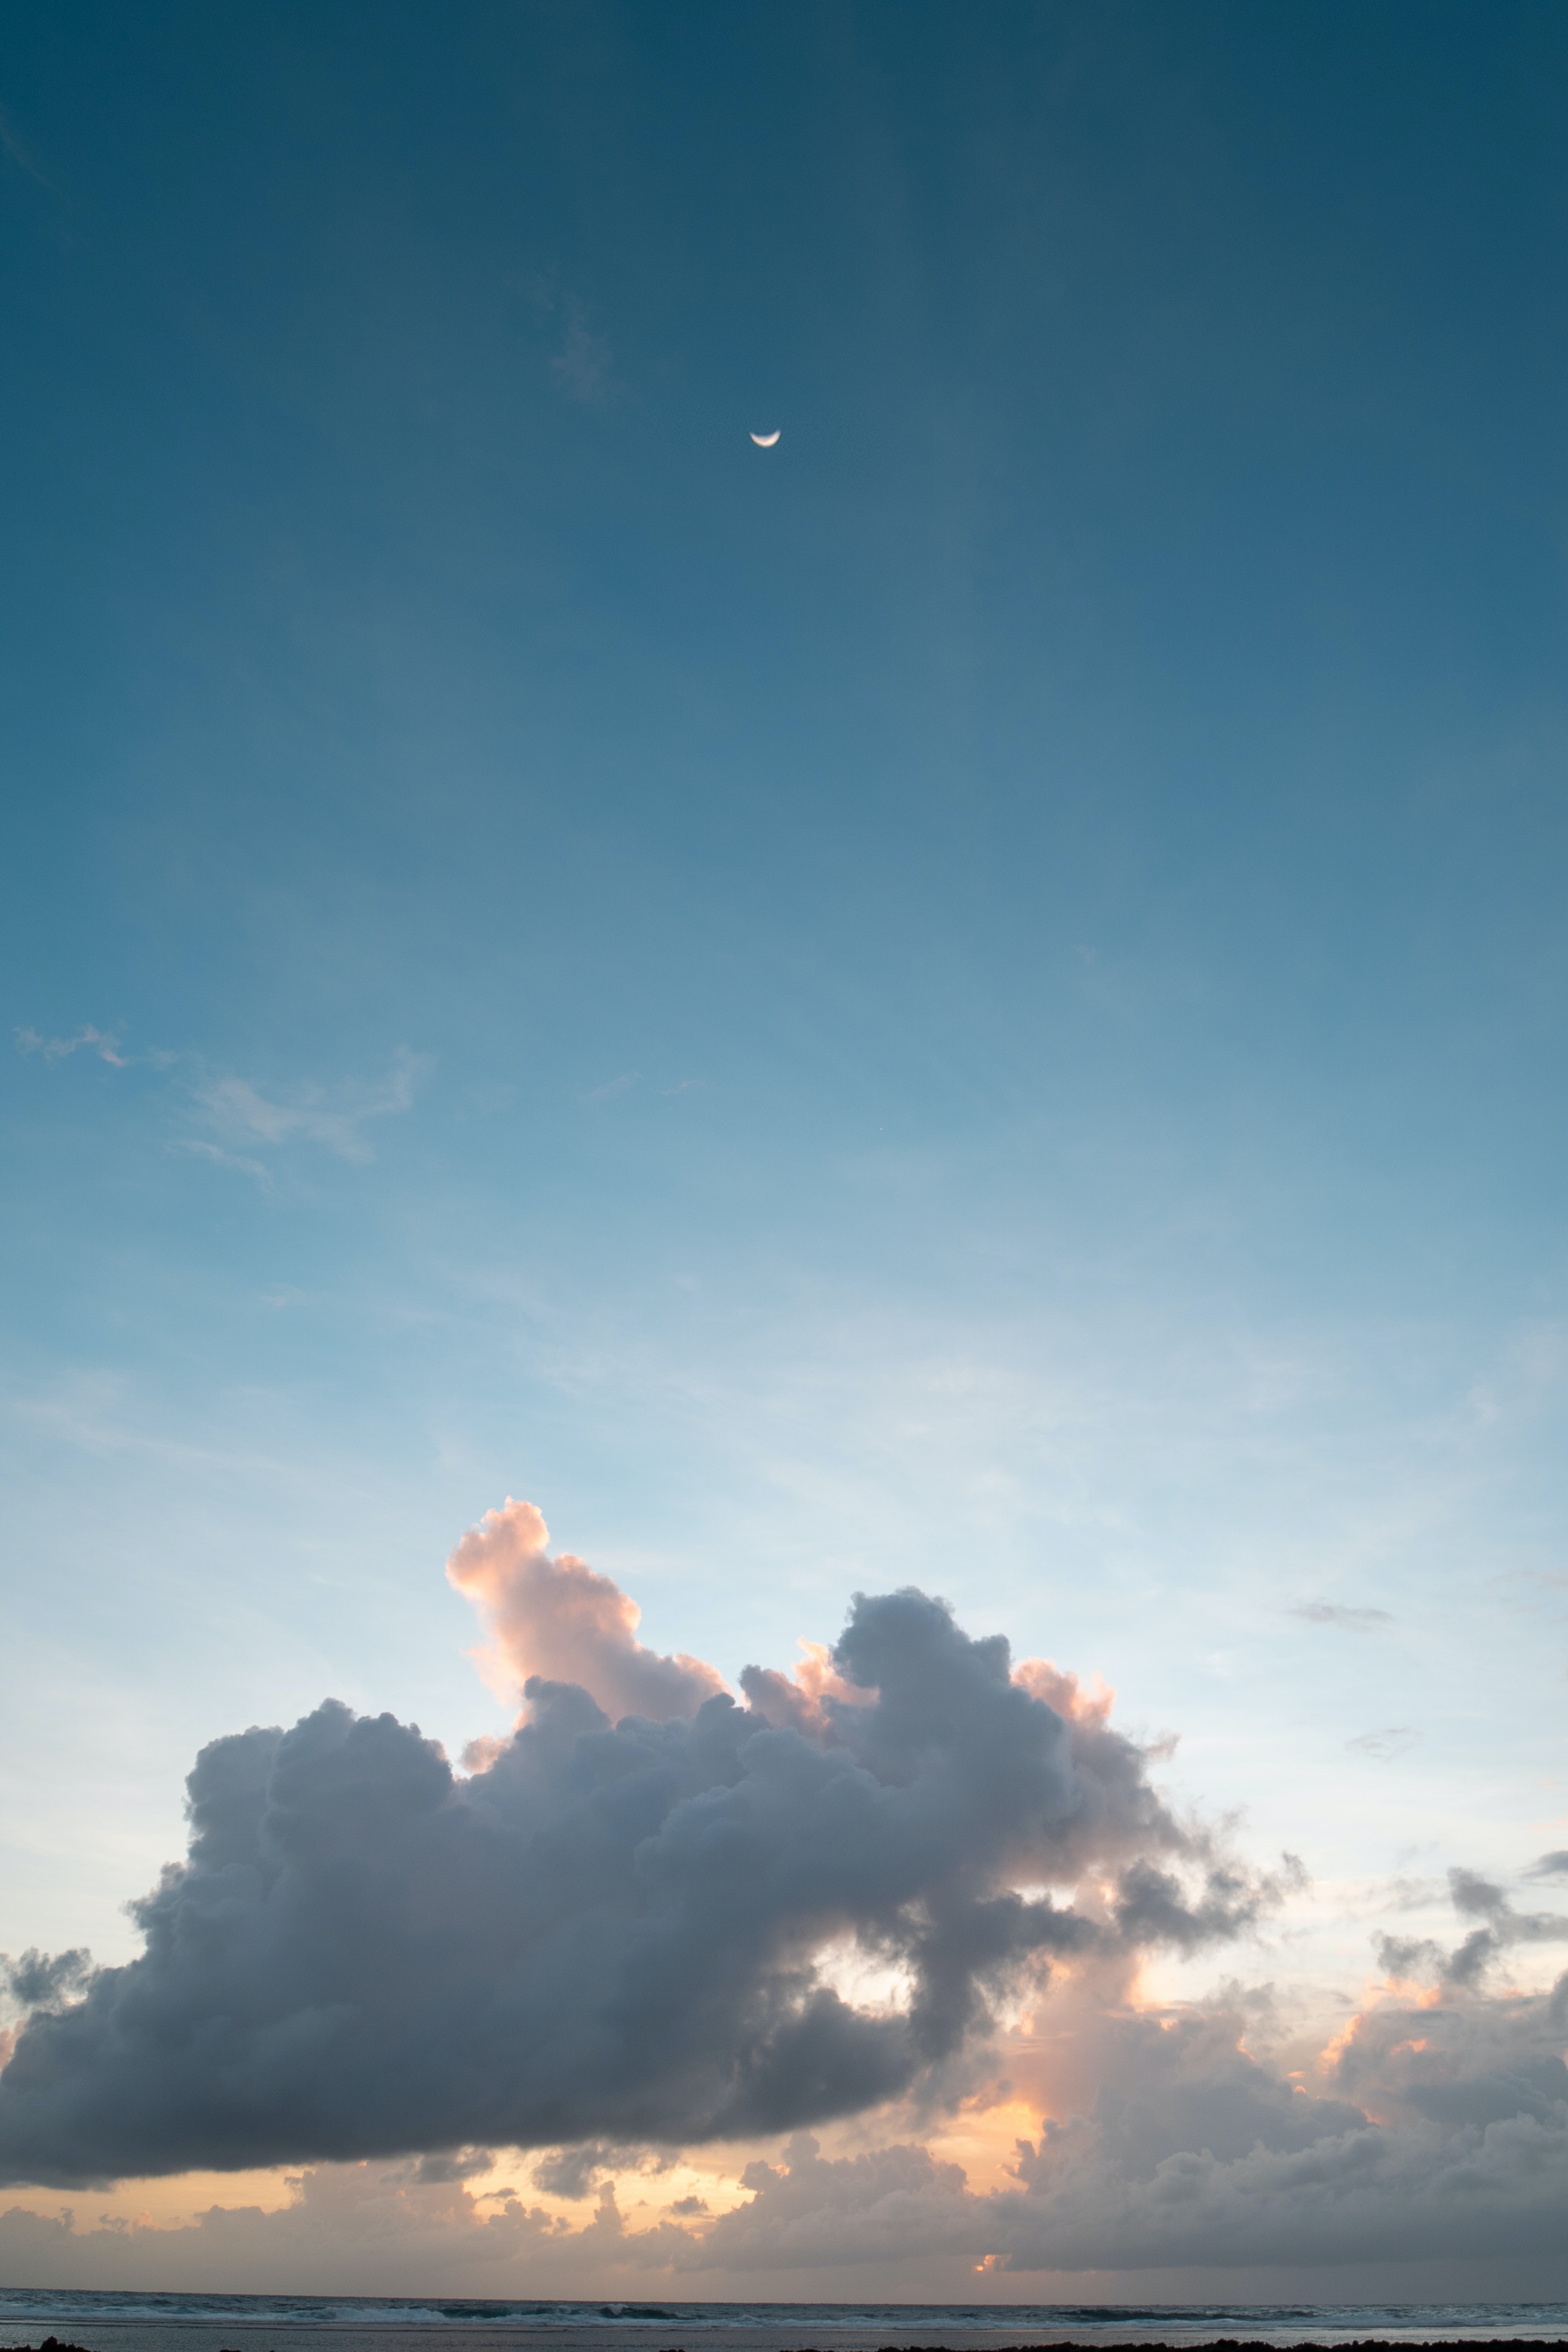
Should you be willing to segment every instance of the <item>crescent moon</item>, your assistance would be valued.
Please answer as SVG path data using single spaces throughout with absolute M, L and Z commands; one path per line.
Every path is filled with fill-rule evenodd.
M 782 427 L 767 434 L 751 433 L 750 437 L 758 447 L 771 448 L 780 441 Z

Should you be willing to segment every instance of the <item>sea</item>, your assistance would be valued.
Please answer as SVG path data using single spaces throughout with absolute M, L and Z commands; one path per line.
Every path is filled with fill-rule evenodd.
M 957 2352 L 991 2352 L 1001 2346 L 1156 2343 L 1179 2348 L 1226 2338 L 1266 2342 L 1284 2352 L 1302 2344 L 1472 2342 L 1479 2346 L 1514 2339 L 1568 2344 L 1568 2304 L 1087 2305 L 646 2302 L 552 2302 L 50 2291 L 0 2290 L 0 2346 L 39 2344 L 48 2336 L 100 2352 L 890 2352 L 945 2345 Z

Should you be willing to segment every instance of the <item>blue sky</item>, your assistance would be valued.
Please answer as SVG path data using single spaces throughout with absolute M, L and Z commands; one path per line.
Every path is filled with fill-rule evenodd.
M 1508 1875 L 1563 1844 L 1564 948 L 1564 18 L 1545 5 L 456 7 L 13 7 L 1 66 L 5 769 L 5 1472 L 9 1498 L 6 1945 L 134 1950 L 121 1908 L 180 1847 L 181 1779 L 202 1741 L 338 1696 L 460 1744 L 509 1720 L 466 1660 L 473 1622 L 440 1568 L 463 1529 L 513 1494 L 639 1601 L 647 1641 L 737 1670 L 837 1633 L 851 1592 L 913 1582 L 950 1597 L 965 1625 L 1109 1678 L 1133 1728 L 1180 1732 L 1175 1786 L 1303 1857 L 1317 1884 L 1265 1971 L 1358 1994 L 1389 1902 L 1441 1903 L 1450 1864 Z

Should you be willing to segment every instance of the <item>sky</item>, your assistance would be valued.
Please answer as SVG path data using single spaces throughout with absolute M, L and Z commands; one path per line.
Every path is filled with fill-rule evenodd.
M 470 2291 L 986 2297 L 1568 2293 L 1559 2215 L 1568 2161 L 1565 1391 L 1568 1387 L 1564 619 L 1568 22 L 1554 5 L 166 5 L 12 0 L 0 46 L 0 391 L 5 1595 L 0 1947 L 13 1955 L 0 2129 L 0 2281 Z M 684 1961 L 591 2096 L 532 2082 L 661 1922 Z M 552 1962 L 514 1983 L 500 1915 L 450 1914 L 485 1997 L 418 1941 L 487 1839 Z M 322 1854 L 345 1836 L 413 1941 L 365 1913 L 319 1983 Z M 138 2000 L 196 2053 L 157 2128 L 132 2129 Z M 721 1926 L 689 1840 L 723 1818 L 771 1891 Z M 291 2034 L 341 2014 L 343 2127 L 313 2119 Z M 202 2076 L 200 2019 L 246 2013 L 245 2095 Z M 607 1875 L 569 1895 L 540 1857 L 583 1836 Z M 221 1955 L 189 1927 L 248 1888 Z M 704 1969 L 727 1991 L 677 2061 Z M 463 2105 L 489 2050 L 508 2097 Z M 855 2062 L 789 2042 L 830 2022 Z

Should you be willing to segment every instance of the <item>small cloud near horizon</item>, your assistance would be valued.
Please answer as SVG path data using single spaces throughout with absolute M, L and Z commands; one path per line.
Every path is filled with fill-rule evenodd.
M 1390 1612 L 1374 1607 L 1353 1607 L 1320 1601 L 1294 1604 L 1285 1612 L 1307 1622 L 1358 1632 L 1375 1631 L 1394 1622 Z
M 1391 1760 L 1404 1754 L 1419 1742 L 1423 1736 L 1420 1731 L 1407 1727 L 1393 1727 L 1354 1737 L 1345 1743 L 1347 1749 L 1380 1760 Z

